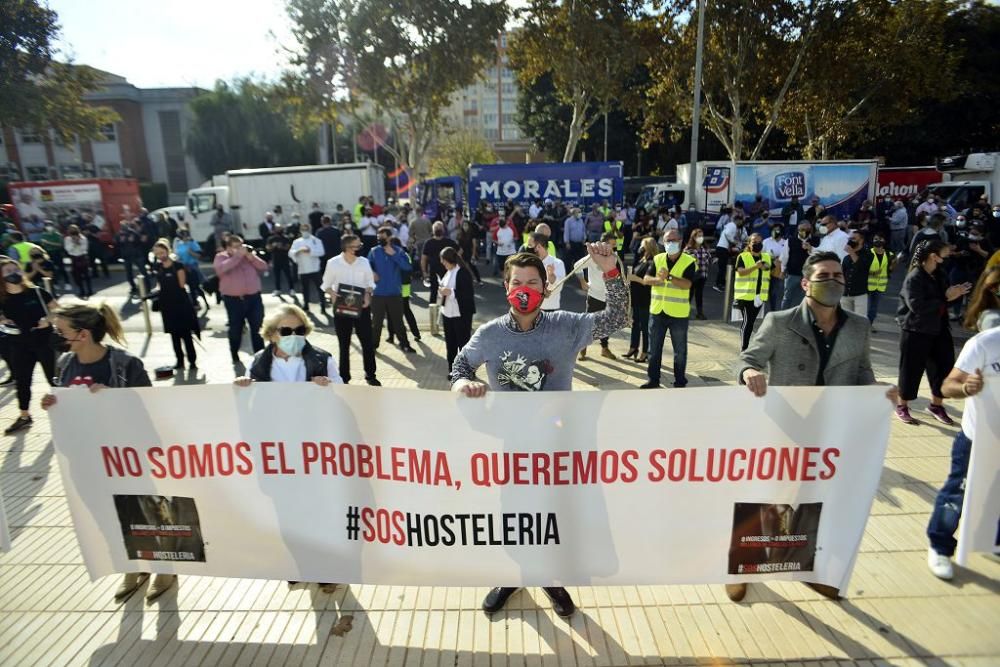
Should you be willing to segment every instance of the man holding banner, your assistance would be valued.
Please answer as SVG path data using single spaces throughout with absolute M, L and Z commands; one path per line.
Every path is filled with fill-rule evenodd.
M 961 518 L 977 416 L 975 400 L 965 400 L 961 427 L 954 439 L 951 454 L 951 469 L 947 479 L 937 495 L 926 532 L 929 539 L 928 566 L 932 573 L 940 579 L 951 580 L 954 575 L 951 559 L 958 545 L 954 537 Z M 944 397 L 969 399 L 982 392 L 986 377 L 1000 377 L 1000 312 L 987 310 L 988 315 L 980 318 L 980 332 L 966 342 L 952 370 L 941 386 Z
M 768 383 L 778 386 L 803 386 L 868 385 L 876 383 L 870 360 L 870 327 L 865 317 L 843 310 L 839 304 L 846 282 L 839 256 L 832 252 L 819 252 L 810 256 L 803 264 L 801 286 L 806 295 L 804 301 L 793 309 L 768 313 L 762 324 L 740 356 L 737 373 L 738 381 L 759 397 L 765 396 Z M 727 595 L 736 603 L 746 595 L 748 583 L 726 584 Z M 808 583 L 814 590 L 831 599 L 839 599 L 839 590 L 831 586 Z M 894 387 L 886 394 L 894 401 L 895 391 Z
M 606 337 L 625 326 L 629 313 L 628 292 L 617 264 L 614 247 L 606 243 L 589 243 L 586 248 L 591 260 L 602 273 L 607 289 L 606 308 L 601 311 L 585 314 L 562 311 L 546 312 L 541 310 L 547 283 L 546 266 L 536 254 L 522 253 L 511 256 L 504 265 L 504 285 L 511 308 L 508 313 L 481 326 L 455 359 L 452 374 L 452 390 L 474 398 L 483 397 L 487 391 L 570 391 L 577 353 L 595 340 Z M 571 616 L 577 609 L 569 593 L 563 587 L 547 587 L 543 589 L 552 602 L 554 611 L 561 617 Z M 501 610 L 517 587 L 495 587 L 489 592 L 483 603 L 483 610 L 488 614 Z M 487 370 L 488 383 L 478 381 L 476 370 L 484 364 Z

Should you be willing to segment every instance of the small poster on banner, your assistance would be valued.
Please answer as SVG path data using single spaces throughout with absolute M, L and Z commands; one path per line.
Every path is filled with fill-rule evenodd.
M 780 572 L 812 571 L 815 563 L 817 536 L 823 503 L 804 503 L 797 506 L 784 504 L 748 503 L 735 503 L 728 574 L 754 574 Z
M 121 527 L 124 544 L 130 560 L 147 560 L 205 562 L 205 552 L 197 508 L 193 498 L 152 495 L 114 495 L 114 501 Z
M 337 290 L 335 306 L 334 310 L 336 315 L 358 318 L 363 308 L 365 292 L 364 288 L 346 284 L 340 284 Z

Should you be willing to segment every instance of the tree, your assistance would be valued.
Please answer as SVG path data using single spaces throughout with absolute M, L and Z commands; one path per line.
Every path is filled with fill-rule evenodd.
M 567 2 L 556 0 L 530 0 L 522 17 L 524 25 L 510 37 L 508 53 L 511 65 L 524 89 L 548 73 L 554 86 L 558 100 L 569 107 L 571 112 L 562 157 L 563 162 L 573 160 L 578 142 L 597 119 L 623 101 L 630 89 L 625 86 L 623 73 L 631 73 L 644 58 L 646 40 L 644 3 L 632 0 L 574 0 Z
M 927 89 L 933 89 L 937 102 L 950 102 L 956 93 L 952 85 L 939 86 L 940 81 L 951 81 L 956 59 L 945 28 L 951 3 L 946 0 L 926 0 L 903 2 L 891 0 L 867 0 L 840 6 L 827 6 L 817 16 L 817 32 L 824 40 L 805 57 L 799 81 L 789 95 L 780 123 L 806 159 L 829 158 L 838 148 L 847 147 L 851 138 L 881 133 L 895 125 L 923 104 Z
M 451 94 L 471 84 L 496 57 L 495 41 L 506 21 L 509 9 L 503 0 L 421 0 L 285 0 L 298 43 L 292 76 L 302 82 L 319 107 L 330 112 L 343 112 L 361 123 L 365 115 L 387 119 L 401 146 L 379 145 L 417 173 L 425 171 L 432 143 L 443 126 L 443 110 L 449 105 Z
M 490 144 L 480 135 L 468 129 L 460 129 L 448 132 L 434 146 L 430 159 L 430 173 L 432 177 L 455 175 L 461 175 L 465 173 L 469 164 L 489 164 L 497 161 L 497 155 Z
M 193 99 L 191 105 L 194 116 L 186 147 L 203 174 L 219 174 L 231 169 L 299 165 L 313 162 L 315 143 L 312 136 L 296 137 L 287 120 L 289 116 L 279 89 L 272 85 L 247 79 L 239 79 L 231 85 L 224 82 L 217 82 L 214 90 Z
M 71 144 L 76 137 L 99 137 L 101 126 L 119 119 L 116 113 L 105 107 L 88 105 L 83 99 L 85 93 L 102 88 L 101 75 L 94 69 L 55 61 L 52 43 L 59 35 L 57 14 L 33 0 L 16 0 L 0 3 L 0 92 L 0 125 L 37 130 L 52 128 L 63 142 Z
M 803 60 L 815 42 L 816 14 L 820 6 L 844 0 L 707 0 L 702 4 L 705 14 L 704 63 L 702 81 L 702 125 L 722 143 L 731 159 L 758 159 L 772 131 L 776 128 L 789 90 L 799 77 Z M 665 46 L 653 52 L 648 64 L 654 84 L 647 92 L 650 107 L 646 126 L 648 138 L 668 129 L 675 134 L 691 123 L 697 26 L 696 1 L 678 0 L 667 3 L 657 25 Z M 751 129 L 756 135 L 756 141 L 751 140 Z

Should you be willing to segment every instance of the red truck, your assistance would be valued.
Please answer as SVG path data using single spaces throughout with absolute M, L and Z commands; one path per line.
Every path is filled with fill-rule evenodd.
M 919 166 L 917 167 L 880 167 L 878 171 L 878 179 L 877 196 L 881 197 L 888 196 L 894 199 L 906 197 L 914 197 L 922 193 L 932 184 L 941 181 L 941 175 L 935 166 Z
M 138 182 L 133 179 L 109 178 L 83 179 L 9 183 L 8 188 L 17 224 L 24 230 L 23 222 L 33 216 L 58 223 L 69 220 L 73 211 L 83 216 L 89 216 L 91 220 L 100 230 L 98 237 L 105 243 L 111 244 L 118 229 L 124 206 L 134 213 L 141 207 Z

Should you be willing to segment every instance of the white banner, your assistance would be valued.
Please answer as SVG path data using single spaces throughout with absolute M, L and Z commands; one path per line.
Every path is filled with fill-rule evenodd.
M 79 389 L 57 389 L 58 404 L 50 410 L 56 448 L 75 527 L 90 576 L 132 571 L 351 583 L 467 586 L 707 583 L 788 579 L 846 587 L 882 470 L 891 408 L 883 387 L 773 388 L 760 400 L 741 387 L 652 391 L 493 393 L 481 400 L 446 392 L 343 386 L 321 387 L 304 383 L 105 390 L 95 394 Z
M 994 380 L 986 384 L 983 391 L 971 400 L 975 402 L 976 423 L 965 489 L 962 518 L 960 526 L 956 561 L 964 567 L 971 552 L 1000 552 L 1000 382 Z

